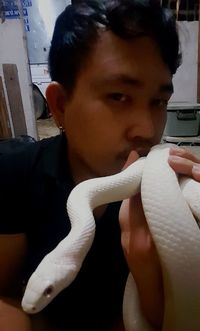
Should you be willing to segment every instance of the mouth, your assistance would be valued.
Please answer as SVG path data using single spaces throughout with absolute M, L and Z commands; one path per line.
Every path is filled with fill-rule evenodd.
M 136 155 L 140 157 L 144 157 L 147 156 L 147 155 L 149 152 L 151 148 L 152 147 L 147 147 L 149 148 L 140 149 L 142 148 L 134 148 L 124 152 L 120 153 L 118 158 L 121 160 L 126 161 L 128 158 L 131 152 L 135 152 Z
M 147 156 L 147 155 L 149 152 L 151 148 L 150 146 L 148 149 L 136 149 L 137 154 L 138 152 L 139 157 L 143 157 Z

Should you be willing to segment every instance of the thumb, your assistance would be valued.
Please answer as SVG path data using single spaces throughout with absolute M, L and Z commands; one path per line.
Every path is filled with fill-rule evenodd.
M 130 165 L 136 161 L 139 157 L 139 155 L 136 151 L 132 150 L 129 155 L 122 169 L 123 170 L 124 170 Z

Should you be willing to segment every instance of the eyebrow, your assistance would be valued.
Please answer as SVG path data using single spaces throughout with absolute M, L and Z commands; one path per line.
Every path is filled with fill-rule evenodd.
M 144 85 L 145 84 L 141 81 L 130 76 L 122 74 L 114 74 L 114 75 L 107 77 L 106 76 L 99 80 L 95 85 L 102 86 L 113 84 L 123 84 L 131 87 L 135 87 L 142 88 Z M 170 83 L 164 83 L 160 85 L 159 90 L 160 93 L 166 93 L 173 94 L 174 90 L 172 82 L 168 82 Z

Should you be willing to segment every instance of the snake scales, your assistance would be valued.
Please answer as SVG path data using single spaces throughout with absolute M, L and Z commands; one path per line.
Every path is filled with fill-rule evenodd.
M 35 313 L 43 309 L 54 297 L 74 280 L 81 267 L 82 263 L 92 244 L 95 232 L 95 223 L 93 213 L 94 208 L 103 204 L 128 198 L 141 190 L 141 194 L 144 212 L 159 255 L 163 274 L 165 301 L 165 310 L 162 331 L 200 331 L 200 232 L 198 224 L 200 217 L 200 184 L 190 178 L 184 177 L 179 178 L 167 163 L 170 144 L 163 144 L 154 146 L 146 157 L 139 159 L 127 168 L 118 174 L 106 177 L 92 179 L 82 182 L 73 189 L 67 201 L 67 209 L 72 227 L 67 237 L 63 239 L 53 251 L 46 255 L 29 279 L 22 301 L 22 308 L 29 313 Z M 124 294 L 123 311 L 124 324 L 127 331 L 148 331 L 152 330 L 150 326 L 141 313 L 137 291 L 133 276 L 129 274 Z

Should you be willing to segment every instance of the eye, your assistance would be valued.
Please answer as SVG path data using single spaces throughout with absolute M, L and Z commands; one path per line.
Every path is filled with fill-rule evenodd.
M 121 102 L 125 102 L 128 98 L 129 97 L 125 94 L 121 93 L 112 93 L 108 95 L 109 99 L 113 100 L 114 101 Z
M 50 287 L 47 287 L 43 293 L 43 297 L 44 296 L 48 298 L 50 297 L 53 292 L 54 289 L 52 285 L 48 286 Z
M 152 105 L 156 107 L 163 108 L 167 108 L 168 104 L 168 100 L 164 99 L 155 99 L 154 101 L 153 99 Z

